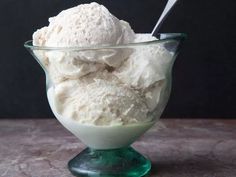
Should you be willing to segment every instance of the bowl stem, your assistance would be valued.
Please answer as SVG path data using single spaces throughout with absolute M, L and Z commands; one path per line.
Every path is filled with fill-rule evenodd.
M 146 175 L 150 170 L 151 166 L 151 162 L 146 158 L 131 147 L 126 147 L 124 148 L 108 150 L 98 150 L 87 148 L 78 154 L 78 155 L 68 162 L 68 167 L 72 174 L 76 176 L 83 177 L 136 177 L 140 177 Z

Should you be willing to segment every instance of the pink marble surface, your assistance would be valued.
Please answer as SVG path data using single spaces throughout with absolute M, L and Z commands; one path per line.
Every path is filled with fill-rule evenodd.
M 236 177 L 236 120 L 220 120 L 186 119 L 182 120 L 178 119 L 163 119 L 161 122 L 165 125 L 160 128 L 156 125 L 137 141 L 132 145 L 139 151 L 151 159 L 152 163 L 152 169 L 149 177 Z M 54 119 L 17 119 L 2 119 L 0 122 L 0 177 L 68 177 L 72 176 L 67 169 L 67 162 L 85 147 L 80 141 L 67 131 Z

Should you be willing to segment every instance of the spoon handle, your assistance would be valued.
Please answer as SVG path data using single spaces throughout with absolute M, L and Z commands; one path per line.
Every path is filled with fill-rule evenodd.
M 167 4 L 166 4 L 165 8 L 160 17 L 153 30 L 151 34 L 153 35 L 151 36 L 155 36 L 158 32 L 163 22 L 168 15 L 172 8 L 178 0 L 168 0 Z

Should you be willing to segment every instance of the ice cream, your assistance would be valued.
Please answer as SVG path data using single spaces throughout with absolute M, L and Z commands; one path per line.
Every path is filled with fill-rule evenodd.
M 118 19 L 109 12 L 105 7 L 94 2 L 90 4 L 83 4 L 60 12 L 57 16 L 49 18 L 50 25 L 40 29 L 36 31 L 33 35 L 34 45 L 44 46 L 59 47 L 74 47 L 72 46 L 81 47 L 90 46 L 92 45 L 119 44 L 132 42 L 134 38 L 134 33 L 127 22 Z
M 173 56 L 171 53 L 166 50 L 163 46 L 159 45 L 154 45 L 152 46 L 146 47 L 144 46 L 136 47 L 136 51 L 135 51 L 130 55 L 128 60 L 115 72 L 115 75 L 122 81 L 132 87 L 137 88 L 145 89 L 152 85 L 158 81 L 165 79 L 167 70 L 167 68 L 169 65 Z M 158 40 L 154 37 L 150 35 L 152 34 L 136 34 L 136 38 L 135 38 L 134 42 L 140 42 Z
M 54 17 L 49 18 L 49 25 L 38 30 L 33 34 L 33 44 L 38 46 L 59 47 L 79 47 L 109 45 L 115 45 L 120 44 L 131 43 L 134 39 L 135 34 L 127 22 L 118 19 L 114 16 L 102 5 L 95 3 L 89 4 L 83 4 L 63 11 Z M 74 52 L 63 55 L 59 53 L 57 57 L 55 54 L 48 56 L 49 60 L 51 59 L 51 63 L 55 62 L 57 66 L 58 62 L 64 62 L 63 64 L 69 69 L 76 70 L 75 68 L 81 71 L 80 67 L 82 63 L 77 63 L 74 61 L 84 61 L 88 63 L 94 62 L 102 64 L 106 64 L 113 67 L 118 67 L 129 56 L 130 52 L 129 50 L 110 50 L 105 52 L 101 51 L 81 51 L 78 53 Z M 79 77 L 88 73 L 80 72 Z
M 140 122 L 147 122 L 151 120 L 147 117 L 148 109 L 143 98 L 134 90 L 127 87 L 122 86 L 117 79 L 117 78 L 107 71 L 104 71 L 93 74 L 91 74 L 79 80 L 69 80 L 61 83 L 55 86 L 54 93 L 55 103 L 55 107 L 58 113 L 64 117 L 68 117 L 75 120 L 80 123 L 84 124 L 101 125 L 117 125 L 130 124 Z
M 122 82 L 126 84 L 130 87 L 141 90 L 144 94 L 149 111 L 153 111 L 156 107 L 160 100 L 160 94 L 163 88 L 165 90 L 165 83 L 167 75 L 168 77 L 168 72 L 170 72 L 170 68 L 173 56 L 173 54 L 166 50 L 161 44 L 159 45 L 149 45 L 148 47 L 144 45 L 135 48 L 136 51 L 133 52 L 120 68 L 115 71 L 114 73 Z M 134 42 L 140 42 L 151 41 L 158 40 L 154 37 L 147 33 L 148 34 L 136 34 Z
M 148 34 L 135 34 L 128 23 L 115 17 L 103 6 L 96 3 L 90 3 L 77 6 L 63 11 L 56 16 L 49 19 L 49 26 L 37 30 L 33 35 L 33 44 L 39 46 L 52 47 L 52 50 L 38 50 L 33 52 L 39 59 L 46 71 L 49 82 L 48 85 L 48 97 L 51 108 L 58 119 L 63 125 L 89 146 L 99 149 L 117 148 L 128 145 L 150 127 L 153 123 L 153 117 L 161 114 L 161 109 L 156 109 L 158 105 L 165 105 L 165 92 L 167 85 L 166 78 L 169 73 L 173 55 L 160 44 L 156 42 L 133 46 L 127 43 L 138 43 L 148 41 L 157 41 L 158 39 Z M 111 47 L 115 45 L 120 47 Z
M 96 149 L 114 149 L 122 147 L 125 147 L 129 145 L 152 126 L 155 123 L 151 121 L 147 122 L 135 123 L 123 125 L 116 124 L 111 126 L 101 125 L 97 125 L 80 123 L 79 121 L 72 119 L 69 117 L 63 116 L 57 112 L 56 104 L 55 101 L 56 95 L 55 97 L 55 92 L 53 88 L 49 88 L 47 92 L 49 103 L 54 114 L 60 123 L 65 127 L 77 137 L 85 144 L 90 147 Z

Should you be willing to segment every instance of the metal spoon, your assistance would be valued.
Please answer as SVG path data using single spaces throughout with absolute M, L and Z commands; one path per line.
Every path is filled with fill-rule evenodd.
M 153 36 L 157 35 L 158 32 L 163 22 L 166 18 L 174 5 L 175 5 L 178 0 L 168 0 L 167 4 L 166 4 L 165 8 L 160 17 L 153 30 L 151 34 Z

